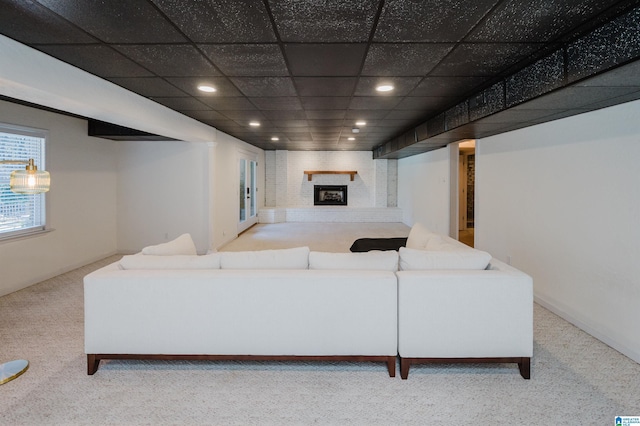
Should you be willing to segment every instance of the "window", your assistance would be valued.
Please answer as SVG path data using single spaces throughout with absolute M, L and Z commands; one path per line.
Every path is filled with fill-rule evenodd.
M 0 240 L 45 231 L 46 220 L 45 207 L 45 194 L 37 194 L 33 195 L 12 193 L 9 186 L 9 179 L 12 171 L 24 168 L 24 165 L 8 164 L 0 164 Z M 0 124 L 0 160 L 27 160 L 33 157 L 35 164 L 39 170 L 45 170 L 45 148 L 46 132 L 42 130 L 19 127 Z

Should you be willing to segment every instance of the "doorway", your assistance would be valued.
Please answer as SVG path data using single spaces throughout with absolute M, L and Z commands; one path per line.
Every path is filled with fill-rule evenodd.
M 238 164 L 239 182 L 239 210 L 238 233 L 240 233 L 257 223 L 257 199 L 256 194 L 257 190 L 256 186 L 257 176 L 257 161 L 254 156 L 246 154 L 241 154 Z
M 459 143 L 458 170 L 458 240 L 474 248 L 474 238 L 475 184 L 475 140 L 470 140 Z

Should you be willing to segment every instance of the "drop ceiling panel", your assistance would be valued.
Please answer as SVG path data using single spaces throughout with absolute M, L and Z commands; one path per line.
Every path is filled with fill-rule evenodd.
M 292 0 L 273 0 L 269 2 L 282 42 L 308 42 L 312 43 L 325 42 L 329 43 L 338 42 L 364 42 L 368 40 L 378 7 L 378 0 L 326 0 L 321 2 Z
M 164 0 L 152 0 L 162 12 L 167 15 L 180 30 L 195 43 L 248 43 L 255 42 L 276 41 L 268 14 L 261 1 L 249 0 L 186 1 Z
M 38 2 L 100 40 L 107 43 L 172 43 L 187 42 L 186 38 L 147 0 L 127 0 L 95 1 L 90 4 L 82 0 L 38 0 Z
M 535 112 L 518 115 L 523 120 L 538 120 L 634 98 L 640 72 L 617 73 L 596 83 L 612 90 L 571 88 L 565 95 L 555 93 L 568 82 L 579 82 L 586 77 L 634 61 L 640 54 L 640 33 L 637 29 L 640 11 L 637 0 L 313 0 L 121 0 L 105 1 L 69 0 L 0 0 L 0 33 L 265 149 L 297 147 L 301 149 L 374 149 L 396 139 L 406 141 L 405 135 L 419 129 L 431 138 L 457 126 L 487 134 L 498 124 L 487 122 L 482 128 L 465 125 L 466 120 L 497 119 L 493 114 L 504 109 L 506 101 L 519 106 L 522 101 Z M 558 70 L 559 61 L 541 59 L 560 48 L 566 48 L 561 57 L 570 61 L 566 69 Z M 356 120 L 368 121 L 354 141 L 346 141 Z M 385 94 L 374 91 L 381 82 L 392 83 L 395 90 Z M 202 82 L 215 86 L 217 91 L 209 95 L 196 89 Z M 451 139 L 449 134 L 427 145 L 430 149 Z M 248 120 L 260 119 L 261 127 L 248 128 Z M 270 142 L 273 133 L 279 133 L 283 141 Z M 407 147 L 405 152 L 416 152 L 425 147 Z M 533 96 L 544 97 L 533 104 L 526 101 Z M 452 135 L 468 134 L 468 130 L 455 130 Z M 514 128 L 518 123 L 499 123 Z
M 221 74 L 205 56 L 197 49 L 194 46 L 185 44 L 165 44 L 161 45 L 113 45 L 120 52 L 158 76 L 174 77 L 179 76 L 219 76 Z
M 474 26 L 485 16 L 498 1 L 494 0 L 476 0 L 472 1 L 456 0 L 401 0 L 385 2 L 374 40 L 385 42 L 457 42 L 463 39 Z

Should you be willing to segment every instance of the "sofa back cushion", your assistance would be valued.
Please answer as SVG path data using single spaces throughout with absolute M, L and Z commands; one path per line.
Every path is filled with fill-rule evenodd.
M 427 246 L 430 240 L 434 238 L 439 238 L 439 235 L 433 232 L 420 223 L 415 223 L 411 229 L 407 239 L 406 246 L 407 248 L 416 249 L 426 249 Z
M 234 252 L 221 252 L 221 269 L 308 269 L 309 255 L 310 251 L 308 247 L 300 247 L 298 248 L 250 251 Z
M 163 256 L 180 255 L 196 255 L 197 253 L 195 245 L 190 234 L 186 233 L 181 235 L 175 239 L 166 243 L 150 246 L 148 246 L 142 249 L 142 254 L 147 255 L 159 255 Z
M 434 250 L 419 250 L 403 247 L 401 247 L 399 251 L 400 260 L 399 265 L 399 270 L 479 270 L 486 269 L 491 259 L 491 255 L 483 251 L 470 248 L 460 248 L 456 250 L 432 251 Z
M 388 251 L 376 251 L 349 253 L 309 252 L 309 269 L 342 270 L 381 270 L 395 272 L 398 270 L 398 253 L 393 250 Z
M 193 255 L 157 256 L 149 255 L 144 255 L 140 254 L 123 256 L 119 263 L 121 269 L 130 270 L 145 270 L 188 269 L 220 269 L 220 253 L 215 253 L 201 256 Z

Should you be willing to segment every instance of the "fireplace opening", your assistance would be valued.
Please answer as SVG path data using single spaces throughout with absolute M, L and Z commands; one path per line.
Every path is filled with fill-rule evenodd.
M 318 206 L 327 205 L 347 205 L 347 185 L 314 185 L 314 205 Z

